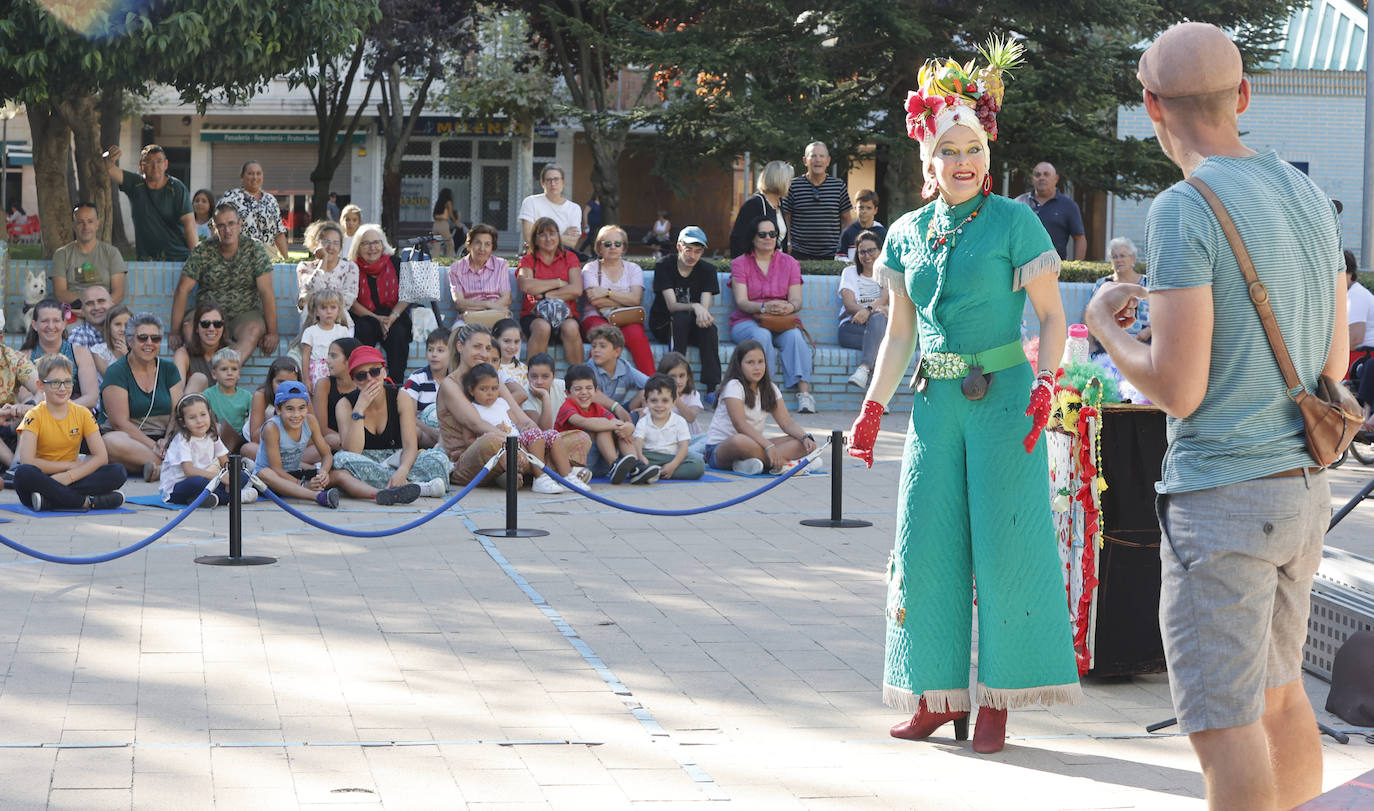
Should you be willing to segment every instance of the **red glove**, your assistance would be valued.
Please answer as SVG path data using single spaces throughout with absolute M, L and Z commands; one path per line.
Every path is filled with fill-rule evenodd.
M 1029 404 L 1024 414 L 1033 418 L 1032 428 L 1023 441 L 1026 452 L 1031 453 L 1049 419 L 1051 413 L 1056 374 L 1050 371 L 1041 371 L 1037 377 L 1030 392 Z
M 880 428 L 884 409 L 882 405 L 872 400 L 864 400 L 860 414 L 856 419 L 850 431 L 848 446 L 848 454 L 864 461 L 869 469 L 873 465 L 873 451 Z

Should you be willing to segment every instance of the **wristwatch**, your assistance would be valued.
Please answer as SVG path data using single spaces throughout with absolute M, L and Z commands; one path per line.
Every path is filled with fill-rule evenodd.
M 351 420 L 356 421 L 362 420 L 365 418 L 365 414 L 354 411 L 355 412 L 351 412 Z

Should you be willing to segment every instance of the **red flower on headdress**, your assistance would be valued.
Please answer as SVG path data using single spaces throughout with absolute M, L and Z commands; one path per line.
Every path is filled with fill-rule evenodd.
M 918 140 L 935 134 L 934 120 L 946 104 L 951 103 L 949 99 L 937 95 L 925 96 L 919 91 L 909 91 L 906 105 L 907 113 L 907 129 L 909 137 Z

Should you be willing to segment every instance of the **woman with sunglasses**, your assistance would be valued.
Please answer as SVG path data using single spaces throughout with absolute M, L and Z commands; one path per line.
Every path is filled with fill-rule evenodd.
M 163 323 L 151 313 L 140 313 L 129 320 L 126 326 L 127 355 L 117 360 L 107 368 L 101 391 L 104 421 L 102 431 L 110 461 L 122 465 L 131 472 L 141 472 L 145 481 L 152 482 L 159 478 L 161 460 L 167 443 L 168 427 L 174 405 L 183 395 L 182 376 L 174 362 L 159 357 L 164 335 Z
M 354 335 L 364 347 L 380 345 L 385 353 L 388 377 L 394 380 L 403 380 L 408 362 L 412 331 L 409 303 L 399 300 L 399 277 L 400 261 L 387 241 L 381 225 L 368 223 L 359 227 L 355 234 L 348 259 L 356 264 L 359 271 L 359 283 L 355 291 L 356 297 L 349 309 L 354 321 Z
M 173 361 L 182 377 L 185 393 L 201 393 L 213 384 L 212 364 L 211 360 L 216 352 L 223 348 L 233 346 L 227 335 L 226 323 L 222 312 L 212 300 L 202 298 L 193 314 L 191 322 L 192 328 L 189 341 L 174 353 Z
M 379 505 L 406 504 L 421 496 L 443 497 L 453 465 L 442 448 L 418 449 L 416 399 L 399 395 L 399 389 L 386 377 L 381 353 L 369 346 L 360 346 L 352 351 L 348 359 L 349 373 L 357 388 L 343 396 L 334 408 L 341 436 L 340 449 L 333 457 L 337 485 L 351 497 L 374 500 Z
M 624 260 L 624 254 L 628 240 L 626 232 L 617 225 L 605 225 L 599 230 L 593 247 L 599 258 L 588 263 L 580 270 L 583 292 L 581 328 L 584 338 L 594 327 L 608 323 L 613 310 L 628 307 L 641 307 L 644 291 L 644 276 L 642 268 L 637 263 Z M 647 375 L 655 375 L 656 369 L 648 337 L 642 322 L 620 325 L 626 345 L 637 369 Z
M 730 317 L 731 340 L 737 345 L 746 340 L 757 340 L 764 348 L 769 369 L 779 368 L 779 358 L 786 388 L 797 388 L 798 413 L 816 413 L 816 404 L 808 383 L 812 370 L 812 349 L 797 316 L 802 306 L 802 279 L 799 262 L 776 248 L 779 227 L 772 218 L 758 216 L 749 231 L 753 234 L 753 250 L 734 259 L 731 264 L 732 273 L 731 282 L 735 308 Z
M 861 389 L 866 389 L 882 341 L 886 331 L 891 292 L 885 279 L 876 278 L 874 268 L 880 249 L 881 239 L 871 231 L 862 231 L 855 240 L 855 263 L 842 270 L 837 292 L 841 301 L 839 316 L 838 341 L 842 347 L 862 350 L 860 363 L 847 382 Z

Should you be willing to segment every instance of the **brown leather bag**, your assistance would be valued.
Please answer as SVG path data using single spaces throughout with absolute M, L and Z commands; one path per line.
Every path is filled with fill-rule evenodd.
M 754 315 L 754 319 L 761 326 L 775 334 L 781 334 L 798 326 L 799 317 L 796 313 L 792 313 L 783 315 L 758 313 Z
M 609 323 L 619 328 L 635 324 L 644 324 L 646 320 L 646 310 L 641 306 L 629 306 L 612 309 L 606 315 Z
M 1269 302 L 1267 289 L 1257 276 L 1253 263 L 1233 221 L 1214 191 L 1205 182 L 1191 176 L 1186 181 L 1199 191 L 1211 207 L 1229 242 L 1248 285 L 1250 297 L 1256 308 L 1287 387 L 1287 395 L 1299 405 L 1304 422 L 1308 450 L 1319 465 L 1325 467 L 1337 461 L 1351 443 L 1363 421 L 1363 410 L 1350 392 L 1338 381 L 1325 374 L 1319 376 L 1314 392 L 1308 392 L 1296 371 Z

